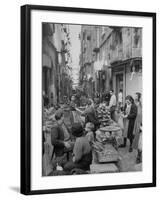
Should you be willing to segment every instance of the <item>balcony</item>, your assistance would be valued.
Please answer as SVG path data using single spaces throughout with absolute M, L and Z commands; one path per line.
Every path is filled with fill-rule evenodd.
M 112 49 L 112 53 L 110 55 L 110 61 L 111 63 L 116 61 L 123 60 L 124 55 L 122 54 L 124 53 L 122 47 L 115 47 L 113 51 Z
M 98 53 L 100 49 L 100 48 L 96 46 L 95 48 L 94 46 L 93 52 Z

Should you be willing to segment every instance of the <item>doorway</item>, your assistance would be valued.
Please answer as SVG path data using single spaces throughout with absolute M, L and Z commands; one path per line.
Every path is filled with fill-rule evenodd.
M 118 94 L 121 88 L 123 94 L 124 91 L 123 90 L 124 83 L 123 80 L 123 73 L 119 73 L 117 74 L 116 75 L 116 89 L 115 93 L 116 91 L 116 95 L 118 98 Z

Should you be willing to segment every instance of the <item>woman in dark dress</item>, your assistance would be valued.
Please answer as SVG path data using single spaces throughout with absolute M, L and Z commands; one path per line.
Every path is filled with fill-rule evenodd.
M 135 122 L 133 133 L 134 134 L 133 149 L 136 149 L 137 151 L 138 147 L 140 133 L 140 129 L 142 122 L 142 108 L 141 97 L 141 93 L 139 93 L 137 92 L 135 96 L 135 103 L 137 107 L 137 116 Z
M 130 105 L 130 110 L 128 114 L 124 115 L 123 118 L 127 118 L 128 120 L 128 125 L 127 138 L 129 139 L 130 143 L 129 153 L 130 152 L 132 152 L 132 145 L 134 137 L 133 131 L 134 129 L 135 120 L 137 115 L 137 107 L 135 103 L 134 102 L 134 98 L 133 100 L 132 96 L 128 95 L 126 98 L 126 103 L 129 107 Z

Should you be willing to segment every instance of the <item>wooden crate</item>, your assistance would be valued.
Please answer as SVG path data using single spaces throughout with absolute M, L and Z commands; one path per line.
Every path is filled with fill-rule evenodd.
M 114 162 L 118 161 L 119 156 L 117 151 L 116 150 L 112 145 L 113 144 L 107 144 L 106 143 L 105 148 L 103 151 L 99 152 L 97 152 L 97 157 L 99 162 L 102 163 L 110 162 Z
M 119 172 L 118 167 L 113 163 L 106 163 L 104 164 L 94 164 L 90 165 L 90 172 L 93 173 L 112 173 Z

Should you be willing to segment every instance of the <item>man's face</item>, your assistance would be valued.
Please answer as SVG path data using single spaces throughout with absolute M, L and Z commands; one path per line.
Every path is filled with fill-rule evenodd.
M 45 95 L 45 91 L 44 90 L 42 94 L 43 94 L 44 97 Z
M 127 105 L 131 105 L 131 102 L 127 99 L 126 101 Z
M 86 125 L 85 130 L 86 132 L 90 132 L 91 131 L 89 127 L 87 126 Z
M 114 92 L 110 91 L 110 95 L 114 94 L 112 93 Z
M 74 95 L 73 97 L 72 95 L 71 100 L 74 101 L 75 99 Z
M 137 100 L 138 100 L 138 96 L 139 95 L 135 94 L 134 99 Z

